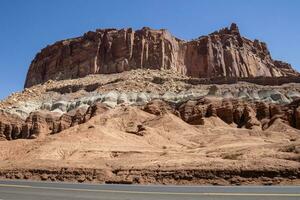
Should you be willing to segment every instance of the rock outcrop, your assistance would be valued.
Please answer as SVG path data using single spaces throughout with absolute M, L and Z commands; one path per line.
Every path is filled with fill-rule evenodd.
M 107 106 L 101 103 L 96 103 L 88 107 L 84 106 L 74 109 L 66 113 L 61 115 L 61 112 L 51 112 L 47 110 L 41 110 L 33 112 L 24 120 L 16 115 L 11 114 L 3 112 L 0 112 L 0 140 L 3 139 L 10 140 L 23 138 L 24 139 L 34 139 L 38 137 L 44 136 L 48 134 L 53 134 L 58 133 L 69 128 L 86 122 L 95 116 L 105 112 L 109 109 Z
M 5 139 L 11 140 L 12 139 L 16 139 L 21 137 L 22 127 L 23 122 L 21 118 L 15 115 L 9 114 L 2 111 L 0 111 L 0 140 Z
M 187 123 L 193 125 L 205 125 L 205 118 L 217 117 L 225 123 L 237 128 L 242 128 L 260 130 L 267 130 L 277 119 L 289 126 L 300 130 L 300 100 L 298 99 L 289 104 L 274 104 L 270 103 L 245 101 L 241 99 L 217 99 L 213 97 L 203 97 L 193 100 L 189 100 L 176 104 L 159 99 L 155 99 L 144 105 L 135 105 L 146 112 L 160 117 L 168 113 L 175 115 Z M 3 112 L 0 112 L 0 139 L 10 140 L 22 138 L 25 139 L 34 139 L 38 137 L 42 137 L 49 134 L 55 134 L 74 126 L 88 122 L 92 117 L 99 116 L 111 109 L 108 105 L 100 102 L 96 102 L 91 105 L 82 105 L 63 114 L 56 111 L 52 112 L 45 109 L 32 112 L 25 120 L 16 115 Z M 126 132 L 142 135 L 144 128 L 137 124 L 130 124 Z
M 265 130 L 273 124 L 276 119 L 279 119 L 286 124 L 290 126 L 295 128 L 300 129 L 300 114 L 298 105 L 295 105 L 295 103 L 300 100 L 296 100 L 290 104 L 287 105 L 269 104 L 262 102 L 257 102 L 257 103 L 234 99 L 212 100 L 206 98 L 202 98 L 197 100 L 189 100 L 174 108 L 174 110 L 177 110 L 179 114 L 178 115 L 181 119 L 190 124 L 195 125 L 203 125 L 204 121 L 203 119 L 209 117 L 217 117 L 226 123 L 233 125 L 238 128 Z M 147 112 L 153 114 L 152 110 L 144 109 Z M 162 106 L 159 110 L 165 110 Z M 149 103 L 151 106 L 152 102 Z M 148 105 L 145 106 L 148 108 Z
M 101 74 L 116 73 L 138 68 L 159 69 L 170 69 L 188 76 L 201 78 L 234 77 L 269 77 L 294 76 L 299 74 L 288 64 L 280 61 L 273 60 L 267 48 L 266 44 L 257 40 L 252 41 L 241 36 L 238 28 L 236 24 L 232 24 L 230 28 L 225 28 L 210 34 L 191 41 L 185 41 L 174 37 L 165 29 L 157 30 L 153 30 L 149 28 L 145 28 L 135 31 L 130 28 L 118 30 L 114 29 L 108 29 L 92 31 L 86 33 L 81 37 L 60 41 L 43 49 L 35 57 L 30 66 L 24 87 L 28 87 L 51 80 L 56 80 L 69 79 L 83 77 L 90 74 Z

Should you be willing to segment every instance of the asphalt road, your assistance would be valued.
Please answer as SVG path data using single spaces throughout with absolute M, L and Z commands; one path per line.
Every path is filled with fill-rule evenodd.
M 155 199 L 164 200 L 189 200 L 193 199 L 202 200 L 271 200 L 300 200 L 300 187 L 294 186 L 210 186 L 173 186 L 151 185 L 144 186 L 142 185 L 115 185 L 62 183 L 45 182 L 23 181 L 8 181 L 0 181 L 0 200 L 72 200 L 76 199 L 85 200 L 151 200 Z

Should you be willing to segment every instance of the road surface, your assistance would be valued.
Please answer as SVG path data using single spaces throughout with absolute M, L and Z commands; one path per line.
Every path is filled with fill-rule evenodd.
M 201 200 L 279 200 L 300 200 L 300 187 L 294 186 L 212 186 L 173 186 L 151 185 L 113 185 L 91 184 L 62 183 L 25 181 L 0 181 L 0 200 L 82 200 L 151 200 L 155 199 L 164 200 L 190 200 L 194 199 Z

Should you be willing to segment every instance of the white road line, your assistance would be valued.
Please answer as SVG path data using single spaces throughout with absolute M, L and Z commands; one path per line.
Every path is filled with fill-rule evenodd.
M 0 187 L 6 187 L 23 188 L 36 189 L 53 190 L 70 191 L 91 192 L 113 193 L 134 194 L 158 195 L 176 195 L 197 196 L 256 196 L 283 197 L 300 197 L 300 194 L 276 193 L 220 193 L 207 192 L 199 193 L 187 193 L 167 192 L 150 192 L 152 191 L 147 192 L 141 191 L 111 190 L 84 189 L 68 188 L 49 187 L 45 187 L 22 185 L 12 185 L 0 184 Z

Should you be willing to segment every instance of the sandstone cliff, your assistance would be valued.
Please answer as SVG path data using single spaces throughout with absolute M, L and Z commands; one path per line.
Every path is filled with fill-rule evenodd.
M 225 28 L 210 34 L 191 41 L 184 41 L 174 37 L 166 30 L 153 30 L 145 27 L 140 30 L 135 31 L 130 28 L 121 30 L 111 29 L 97 30 L 94 32 L 87 32 L 81 37 L 60 41 L 43 49 L 35 57 L 30 66 L 25 83 L 25 87 L 30 87 L 37 84 L 45 82 L 50 79 L 55 80 L 69 79 L 81 77 L 91 74 L 99 74 L 116 73 L 138 68 L 159 69 L 170 69 L 192 77 L 208 78 L 225 77 L 256 77 L 263 76 L 268 77 L 291 76 L 299 74 L 288 64 L 280 61 L 276 61 L 272 59 L 265 43 L 256 40 L 252 41 L 241 36 L 238 28 L 236 24 L 232 24 L 230 28 Z

